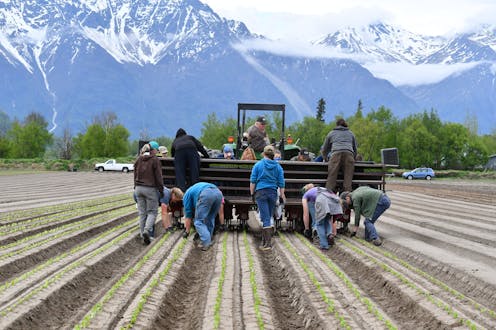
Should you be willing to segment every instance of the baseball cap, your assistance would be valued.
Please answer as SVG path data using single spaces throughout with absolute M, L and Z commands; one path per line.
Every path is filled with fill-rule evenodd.
M 256 121 L 262 123 L 262 124 L 266 124 L 266 120 L 264 116 L 259 116 Z
M 158 142 L 154 141 L 150 141 L 149 144 L 151 149 L 159 150 L 159 146 Z
M 232 147 L 227 145 L 225 147 L 224 145 L 223 152 L 226 153 L 232 153 L 233 151 Z

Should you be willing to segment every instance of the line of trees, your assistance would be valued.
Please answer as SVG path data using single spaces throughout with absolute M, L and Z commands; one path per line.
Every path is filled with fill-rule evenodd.
M 315 118 L 308 116 L 288 127 L 285 131 L 298 141 L 298 145 L 318 154 L 325 137 L 334 127 L 337 118 L 345 118 L 358 141 L 358 150 L 364 160 L 381 161 L 380 149 L 394 147 L 398 148 L 401 167 L 406 168 L 421 166 L 427 166 L 437 169 L 473 169 L 485 165 L 489 155 L 496 154 L 496 129 L 492 134 L 480 136 L 476 134 L 477 129 L 476 120 L 470 117 L 466 125 L 442 122 L 434 109 L 411 115 L 400 120 L 393 115 L 390 109 L 383 106 L 364 115 L 361 100 L 354 114 L 347 116 L 336 114 L 333 120 L 325 122 L 326 102 L 322 97 L 317 103 Z M 138 140 L 129 141 L 130 133 L 119 121 L 116 113 L 106 112 L 94 118 L 85 131 L 73 136 L 69 129 L 65 129 L 60 137 L 55 136 L 48 131 L 48 123 L 39 113 L 33 112 L 21 120 L 17 119 L 11 120 L 7 114 L 0 110 L 0 158 L 38 158 L 81 159 L 131 157 L 135 156 L 138 148 Z M 236 136 L 236 120 L 232 118 L 220 119 L 212 112 L 203 124 L 200 139 L 205 146 L 218 149 L 227 141 L 227 136 Z M 270 137 L 280 138 L 281 118 L 279 114 L 271 113 L 267 115 L 269 123 L 266 128 Z M 161 144 L 170 147 L 173 138 L 162 136 L 153 138 Z M 139 139 L 148 140 L 153 139 L 145 134 Z M 254 122 L 255 118 L 247 118 L 247 124 Z

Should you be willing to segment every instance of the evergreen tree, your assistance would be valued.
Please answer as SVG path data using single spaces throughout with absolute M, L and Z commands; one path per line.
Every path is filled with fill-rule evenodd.
M 323 122 L 325 121 L 324 116 L 325 115 L 326 101 L 322 98 L 318 100 L 317 111 L 316 115 L 316 119 Z

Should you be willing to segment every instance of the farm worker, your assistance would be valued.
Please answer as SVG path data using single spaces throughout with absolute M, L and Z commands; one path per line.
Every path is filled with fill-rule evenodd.
M 357 154 L 357 144 L 354 134 L 350 131 L 346 122 L 344 119 L 341 118 L 336 121 L 336 127 L 328 133 L 324 142 L 324 146 L 322 152 L 325 161 L 328 161 L 328 175 L 326 184 L 326 188 L 331 191 L 337 192 L 336 187 L 337 176 L 341 169 L 343 172 L 343 191 L 352 191 L 352 180 L 354 171 L 355 157 Z M 331 154 L 329 160 L 328 156 L 329 151 Z
M 171 146 L 171 156 L 174 157 L 174 164 L 176 179 L 176 185 L 183 191 L 185 191 L 187 187 L 199 182 L 200 158 L 197 152 L 199 152 L 206 158 L 210 158 L 204 147 L 195 137 L 188 135 L 184 129 L 181 128 L 176 131 L 176 137 Z M 188 186 L 186 183 L 186 169 L 189 168 L 189 177 L 190 181 Z
M 271 240 L 273 231 L 273 227 L 271 223 L 278 196 L 278 188 L 280 188 L 280 196 L 284 203 L 286 199 L 285 194 L 285 186 L 284 173 L 280 164 L 274 160 L 274 155 L 275 151 L 273 146 L 269 145 L 264 147 L 263 154 L 264 158 L 256 163 L 252 169 L 250 179 L 250 192 L 252 199 L 256 201 L 260 215 L 263 224 L 261 245 L 258 247 L 262 250 L 269 250 L 273 247 Z
M 257 156 L 257 159 L 259 159 L 263 156 L 261 154 L 263 151 L 265 146 L 270 143 L 267 133 L 265 129 L 267 121 L 264 116 L 259 116 L 256 120 L 255 124 L 249 127 L 247 131 L 248 137 L 248 142 L 249 146 L 253 149 Z
M 226 159 L 234 159 L 234 152 L 232 147 L 228 145 L 225 145 L 223 148 L 223 153 L 218 155 L 217 158 Z
M 315 202 L 317 195 L 317 187 L 315 187 L 313 183 L 309 183 L 302 188 L 303 197 L 302 198 L 303 217 L 304 227 L 304 236 L 308 238 L 312 238 L 312 233 L 315 229 L 316 232 L 315 225 L 316 224 L 315 217 Z M 310 224 L 310 216 L 311 218 L 311 227 Z
M 336 219 L 341 217 L 343 212 L 339 197 L 337 195 L 323 187 L 316 187 L 315 212 L 315 227 L 318 234 L 321 250 L 328 250 L 330 246 L 334 245 L 334 238 L 337 232 L 336 227 Z
M 168 151 L 167 147 L 163 146 L 159 146 L 159 154 L 156 156 L 163 158 L 167 157 L 168 155 Z
M 169 205 L 172 203 L 176 203 L 182 201 L 184 193 L 179 188 L 175 187 L 169 189 L 164 187 L 162 196 L 159 201 L 161 208 L 161 214 L 162 224 L 166 232 L 173 230 L 170 219 L 170 214 Z
M 148 143 L 149 152 L 143 152 L 136 161 L 134 165 L 134 186 L 137 202 L 139 218 L 140 232 L 146 246 L 150 244 L 159 204 L 159 195 L 162 195 L 164 187 L 160 160 L 156 156 L 159 146 L 155 140 Z
M 353 209 L 355 214 L 355 223 L 350 236 L 355 236 L 360 223 L 361 214 L 365 217 L 365 240 L 372 241 L 374 245 L 379 246 L 383 243 L 382 242 L 378 235 L 374 224 L 378 219 L 390 206 L 391 202 L 388 196 L 381 191 L 367 186 L 362 186 L 351 192 L 345 191 L 341 193 L 340 197 L 343 202 L 343 207 L 347 207 Z
M 212 244 L 212 237 L 215 225 L 215 218 L 221 206 L 223 196 L 220 190 L 213 183 L 199 182 L 189 188 L 184 195 L 183 200 L 185 220 L 185 233 L 189 233 L 192 220 L 201 242 L 198 246 L 204 251 L 208 250 Z

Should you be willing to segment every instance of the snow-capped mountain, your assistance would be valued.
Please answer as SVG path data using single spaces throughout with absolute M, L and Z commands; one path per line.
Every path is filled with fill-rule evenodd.
M 404 62 L 414 64 L 435 64 L 442 63 L 446 64 L 465 63 L 481 61 L 496 61 L 496 30 L 486 26 L 477 32 L 458 35 L 450 39 L 440 36 L 436 37 L 424 36 L 410 32 L 406 30 L 383 23 L 378 23 L 360 27 L 350 27 L 327 35 L 313 43 L 338 49 L 344 53 L 361 55 L 361 62 Z
M 247 39 L 265 39 L 251 33 L 243 23 L 222 18 L 199 0 L 115 0 L 111 1 L 93 0 L 11 0 L 0 2 L 0 109 L 13 117 L 21 118 L 34 110 L 51 119 L 56 134 L 69 126 L 75 133 L 82 130 L 100 111 L 113 111 L 136 139 L 142 133 L 151 136 L 172 135 L 180 126 L 194 134 L 199 134 L 202 123 L 213 111 L 221 118 L 234 115 L 237 102 L 272 103 L 286 103 L 288 124 L 314 112 L 316 101 L 322 97 L 329 98 L 327 113 L 330 119 L 339 114 L 347 115 L 353 113 L 360 98 L 366 111 L 384 105 L 400 116 L 419 111 L 424 107 L 433 108 L 445 105 L 439 98 L 450 98 L 449 91 L 443 88 L 446 80 L 437 84 L 437 89 L 444 93 L 422 93 L 429 89 L 397 88 L 386 80 L 377 78 L 357 60 L 277 55 L 268 51 L 245 50 L 234 45 Z M 424 37 L 384 24 L 377 24 L 364 28 L 356 28 L 330 34 L 315 43 L 338 48 L 343 52 L 360 55 L 368 61 L 420 63 L 451 63 L 473 59 L 490 61 L 495 50 L 496 32 L 490 28 L 448 41 L 440 37 Z M 484 105 L 479 111 L 495 111 L 496 100 L 475 92 L 463 102 Z M 479 88 L 490 89 L 491 64 L 483 70 L 474 67 L 471 76 L 486 74 Z M 457 79 L 457 94 L 463 89 L 463 80 Z M 478 85 L 471 81 L 474 92 Z M 484 130 L 492 129 L 489 122 Z
M 400 28 L 383 23 L 377 23 L 359 27 L 351 27 L 335 32 L 315 41 L 314 44 L 323 45 L 330 47 L 335 47 L 345 53 L 360 55 L 364 55 L 364 62 L 402 62 L 417 63 L 426 57 L 436 52 L 443 46 L 445 41 L 440 37 L 427 37 L 416 34 Z

